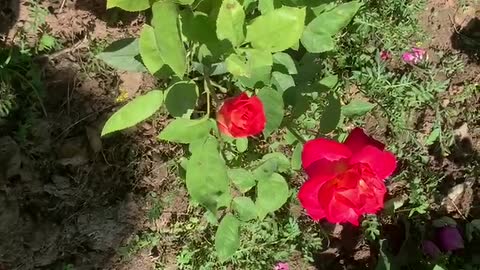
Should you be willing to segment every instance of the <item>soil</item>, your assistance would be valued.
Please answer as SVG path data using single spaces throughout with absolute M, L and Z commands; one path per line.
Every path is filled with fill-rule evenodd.
M 11 132 L 19 128 L 15 123 L 0 123 L 0 270 L 61 269 L 72 263 L 78 269 L 154 269 L 154 257 L 162 257 L 164 264 L 175 263 L 175 248 L 167 247 L 161 250 L 143 250 L 127 261 L 122 260 L 116 252 L 140 231 L 165 227 L 187 211 L 188 201 L 186 191 L 175 184 L 176 175 L 166 162 L 183 154 L 181 147 L 158 143 L 155 136 L 167 120 L 161 116 L 154 122 L 148 122 L 121 134 L 100 139 L 100 131 L 107 118 L 119 104 L 115 101 L 122 88 L 131 97 L 156 85 L 153 78 L 143 74 L 110 72 L 99 74 L 85 74 L 82 64 L 88 52 L 88 42 L 94 40 L 111 40 L 137 35 L 145 19 L 140 15 L 116 14 L 123 20 L 112 23 L 107 20 L 113 14 L 105 9 L 105 0 L 50 0 L 42 3 L 50 12 L 46 18 L 53 34 L 61 39 L 65 49 L 50 56 L 37 59 L 43 67 L 47 90 L 43 105 L 45 109 L 33 122 L 26 140 L 20 140 Z M 431 52 L 448 52 L 461 55 L 466 66 L 465 71 L 453 77 L 447 94 L 440 98 L 448 99 L 462 92 L 467 84 L 480 83 L 480 58 L 477 44 L 480 40 L 479 6 L 468 0 L 464 8 L 453 0 L 430 0 L 420 18 L 421 24 L 432 38 L 427 46 Z M 451 159 L 431 157 L 435 169 L 450 174 L 445 181 L 445 194 L 456 188 L 461 192 L 455 199 L 461 208 L 461 215 L 479 217 L 479 208 L 472 203 L 480 200 L 480 190 L 475 179 L 462 177 L 470 164 L 480 161 L 480 120 L 467 122 L 461 115 L 453 120 L 458 135 Z M 372 247 L 353 227 L 324 225 L 325 229 L 332 237 L 330 247 L 316 256 L 316 269 L 374 269 L 379 247 Z M 0 7 L 0 21 L 8 22 L 0 26 L 0 32 L 8 44 L 29 17 L 26 1 L 8 1 L 8 7 Z M 147 218 L 147 211 L 152 207 L 148 197 L 152 192 L 159 196 L 175 190 L 172 206 L 166 208 L 154 223 Z M 402 222 L 390 221 L 382 229 L 389 239 L 405 239 L 405 226 Z M 388 126 L 378 117 L 373 117 L 366 125 L 377 138 L 388 137 Z M 446 104 L 474 110 L 480 106 L 480 94 L 476 94 L 462 104 Z M 432 120 L 426 111 L 420 129 L 428 135 Z M 404 186 L 398 183 L 389 186 L 391 196 L 395 196 Z M 299 258 L 298 263 L 292 263 L 292 269 L 308 269 Z M 447 206 L 445 212 L 458 214 L 458 210 Z

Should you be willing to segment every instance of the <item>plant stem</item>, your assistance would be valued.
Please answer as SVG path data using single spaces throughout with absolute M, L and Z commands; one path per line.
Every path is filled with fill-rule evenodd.
M 290 124 L 287 124 L 286 126 L 287 130 L 291 132 L 297 139 L 297 140 L 303 144 L 307 143 L 306 142 L 306 140 L 300 135 L 298 131 L 293 128 Z

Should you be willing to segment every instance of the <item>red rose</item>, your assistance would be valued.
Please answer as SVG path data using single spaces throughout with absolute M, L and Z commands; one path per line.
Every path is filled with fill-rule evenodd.
M 392 153 L 384 150 L 383 144 L 366 135 L 362 129 L 355 128 L 343 144 L 332 140 L 321 138 L 308 141 L 304 146 L 302 154 L 302 165 L 309 178 L 300 189 L 298 198 L 310 217 L 316 221 L 325 218 L 332 223 L 350 222 L 355 225 L 359 224 L 359 216 L 366 214 L 373 214 L 383 207 L 386 190 L 384 179 L 391 175 L 396 167 L 396 159 Z
M 235 138 L 242 138 L 259 134 L 264 130 L 266 123 L 266 118 L 262 102 L 258 97 L 250 97 L 244 92 L 236 97 L 226 99 L 220 108 L 217 114 L 217 124 L 220 131 L 222 133 Z

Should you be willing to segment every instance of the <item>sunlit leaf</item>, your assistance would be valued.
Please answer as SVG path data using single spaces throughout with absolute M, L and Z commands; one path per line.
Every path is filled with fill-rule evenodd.
M 269 178 L 260 180 L 257 185 L 257 197 L 255 203 L 257 210 L 258 217 L 262 219 L 269 213 L 271 213 L 281 208 L 286 202 L 289 196 L 289 192 L 288 185 L 284 178 L 280 174 L 274 173 Z
M 124 39 L 118 40 L 108 46 L 103 52 L 99 53 L 96 57 L 102 60 L 110 66 L 119 70 L 138 72 L 146 71 L 145 66 L 138 60 L 140 52 L 138 40 L 133 38 L 128 38 Z
M 216 24 L 216 33 L 219 40 L 227 39 L 231 42 L 233 46 L 237 46 L 241 44 L 245 38 L 244 33 L 244 27 L 245 13 L 242 6 L 238 1 L 234 0 L 223 0 L 223 1 L 218 14 Z
M 164 100 L 163 92 L 159 90 L 151 90 L 147 94 L 137 97 L 125 105 L 112 115 L 108 120 L 103 128 L 101 135 L 103 136 L 113 132 L 131 127 L 153 115 L 163 104 Z
M 265 88 L 260 89 L 257 94 L 263 104 L 267 120 L 266 126 L 263 132 L 264 136 L 266 137 L 279 128 L 282 122 L 284 115 L 284 108 L 283 99 L 281 93 L 275 90 L 268 87 L 263 87 Z

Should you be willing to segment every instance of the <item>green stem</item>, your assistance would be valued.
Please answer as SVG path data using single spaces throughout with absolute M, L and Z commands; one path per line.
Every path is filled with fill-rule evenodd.
M 294 129 L 291 125 L 287 124 L 286 126 L 287 130 L 291 132 L 297 139 L 299 141 L 303 144 L 307 143 L 306 142 L 306 140 L 302 137 L 298 131 Z

